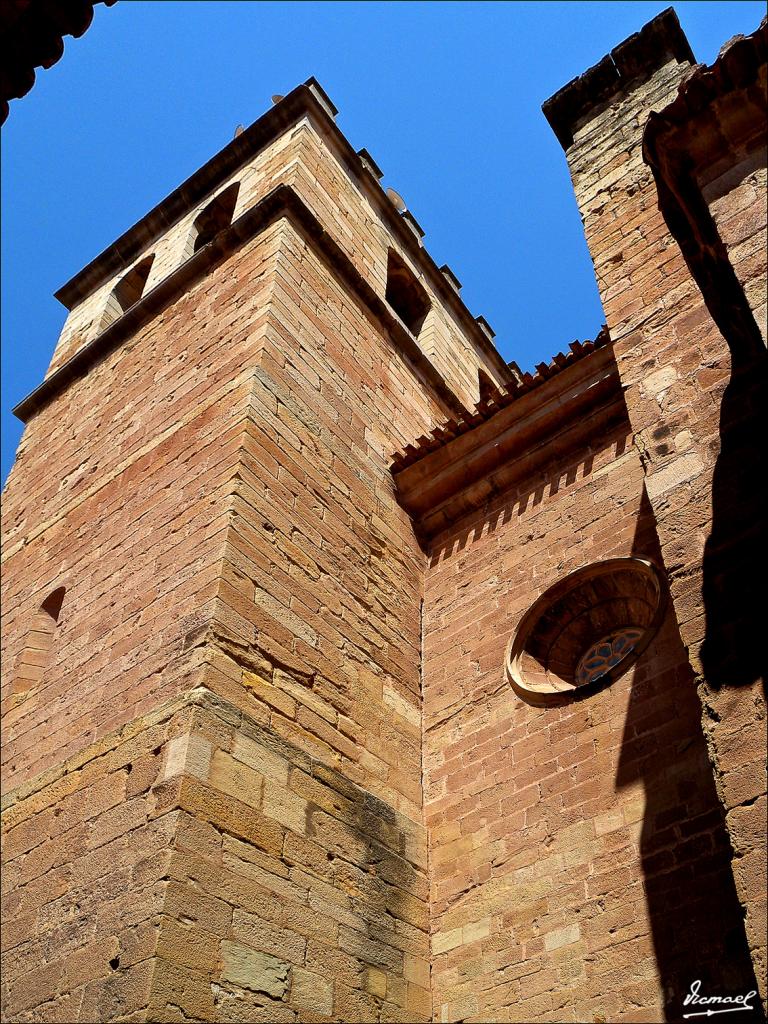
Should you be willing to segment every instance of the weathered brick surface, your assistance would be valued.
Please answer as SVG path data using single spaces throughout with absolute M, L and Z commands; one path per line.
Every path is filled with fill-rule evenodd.
M 766 150 L 764 146 L 754 150 L 726 171 L 711 180 L 702 182 L 702 192 L 715 222 L 753 313 L 757 324 L 766 340 L 768 313 L 766 294 L 766 252 L 768 248 L 768 216 L 766 212 L 765 196 L 768 185 L 768 173 L 766 169 Z
M 470 338 L 418 266 L 418 262 L 410 258 L 388 224 L 387 215 L 392 217 L 392 207 L 380 186 L 366 187 L 364 174 L 353 169 L 341 149 L 337 135 L 308 113 L 298 124 L 271 142 L 239 171 L 215 190 L 216 195 L 238 181 L 240 186 L 234 213 L 235 219 L 280 184 L 290 185 L 307 203 L 359 271 L 382 296 L 386 287 L 388 248 L 395 247 L 416 270 L 432 304 L 420 336 L 421 345 L 462 402 L 469 405 L 477 401 L 479 390 L 477 370 L 481 366 L 492 380 L 499 381 L 499 360 L 493 360 Z M 111 276 L 68 315 L 48 373 L 52 372 L 99 333 L 103 312 L 110 294 L 123 272 Z M 211 198 L 207 197 L 167 230 L 140 258 L 155 254 L 146 288 L 157 285 L 183 262 L 192 223 Z
M 34 775 L 154 705 L 171 693 L 193 685 L 199 671 L 199 644 L 215 611 L 234 471 L 241 442 L 251 374 L 242 353 L 259 347 L 258 309 L 268 287 L 256 275 L 247 302 L 233 304 L 234 291 L 208 277 L 75 385 L 77 397 L 69 390 L 29 424 L 2 502 L 6 537 L 3 579 L 3 698 L 10 694 L 30 618 L 49 591 L 63 584 L 66 592 L 51 659 L 40 685 L 3 716 L 5 786 Z M 263 268 L 275 241 L 268 237 L 257 240 L 247 254 L 252 268 Z M 195 334 L 187 329 L 191 318 L 202 325 Z
M 751 534 L 761 514 L 754 510 L 749 488 L 738 484 L 744 460 L 762 457 L 753 437 L 760 433 L 764 403 L 765 352 L 733 367 L 730 346 L 710 315 L 705 300 L 663 216 L 655 182 L 641 152 L 642 133 L 649 111 L 662 109 L 674 99 L 686 66 L 671 62 L 644 83 L 627 90 L 620 103 L 595 114 L 576 133 L 568 159 L 625 391 L 629 417 L 646 473 L 646 487 L 657 521 L 660 541 L 682 639 L 688 649 L 703 706 L 703 720 L 718 789 L 734 847 L 764 859 L 764 843 L 755 850 L 747 837 L 757 829 L 758 799 L 765 791 L 765 705 L 760 679 L 765 656 L 755 649 L 754 604 L 746 595 L 750 559 L 765 541 Z M 705 188 L 719 232 L 753 312 L 764 321 L 765 259 L 757 255 L 765 222 L 765 199 L 759 195 L 761 154 L 725 169 Z M 761 989 L 765 978 L 765 900 L 743 868 L 743 854 L 735 861 L 734 870 Z M 727 752 L 736 745 L 740 751 L 736 759 Z M 702 179 L 712 178 L 703 166 Z M 722 654 L 731 649 L 730 663 Z
M 7 713 L 6 783 L 33 773 L 155 703 L 195 678 L 198 645 L 207 629 L 252 649 L 252 695 L 266 705 L 269 691 L 283 704 L 271 710 L 284 735 L 301 735 L 334 758 L 345 758 L 362 779 L 375 774 L 412 806 L 418 806 L 418 595 L 422 558 L 406 516 L 397 506 L 387 463 L 391 452 L 441 421 L 451 411 L 426 390 L 424 381 L 302 236 L 276 225 L 233 255 L 54 402 L 28 425 L 6 493 L 5 692 L 9 693 L 31 615 L 54 584 L 68 585 L 53 663 L 41 685 Z M 387 245 L 397 244 L 307 119 L 243 172 L 236 214 L 282 181 L 306 189 L 307 199 L 327 221 L 329 208 L 346 210 L 346 229 L 335 214 L 327 224 L 379 293 L 384 294 Z M 454 324 L 447 342 L 468 383 L 451 382 L 467 401 L 477 398 L 477 366 L 485 362 Z M 383 709 L 375 738 L 363 742 L 359 729 L 369 700 Z M 88 340 L 88 332 L 73 346 L 67 321 L 54 363 Z M 152 274 L 174 269 L 161 243 Z M 297 151 L 316 174 L 299 182 Z M 433 316 L 452 319 L 433 292 Z M 61 479 L 49 475 L 50 458 L 61 468 Z M 31 489 L 39 498 L 34 509 L 24 500 Z M 88 410 L 74 426 L 74 408 Z M 242 279 L 249 282 L 247 298 L 240 297 Z M 375 238 L 376 258 L 364 261 Z M 185 235 L 180 223 L 168 235 Z M 86 315 L 78 306 L 69 321 Z M 33 594 L 22 581 L 36 580 Z
M 39 953 L 41 924 L 30 910 L 39 872 L 48 872 L 63 906 L 86 884 L 110 921 L 115 900 L 97 881 L 128 857 L 121 879 L 142 916 L 130 941 L 147 950 L 121 981 L 110 972 L 85 979 L 85 989 L 47 963 L 45 977 L 28 985 L 12 962 L 8 980 L 11 1012 L 49 1013 L 38 1007 L 56 997 L 62 1012 L 89 1021 L 149 1012 L 152 1019 L 175 1019 L 182 1011 L 200 1019 L 349 1019 L 429 1019 L 428 910 L 422 811 L 419 689 L 420 603 L 425 559 L 406 514 L 397 506 L 388 456 L 450 413 L 372 313 L 348 290 L 302 229 L 284 217 L 236 250 L 30 421 L 7 493 L 5 690 L 10 697 L 27 618 L 54 585 L 68 588 L 52 651 L 39 684 L 5 711 L 6 791 L 10 793 L 9 874 L 13 892 L 28 893 L 13 917 L 18 938 Z M 203 687 L 225 699 L 230 710 L 199 729 L 180 730 L 164 747 L 164 774 L 152 789 L 151 821 L 174 821 L 189 840 L 165 864 L 159 904 L 132 883 L 129 836 L 142 826 L 155 756 L 142 750 L 121 794 L 104 809 L 104 843 L 91 854 L 81 804 L 61 814 L 71 830 L 28 852 L 39 826 L 26 820 L 32 800 L 51 801 L 117 728 L 131 729 L 168 700 Z M 244 710 L 273 738 L 265 745 L 228 727 Z M 52 458 L 62 470 L 64 485 L 48 473 Z
M 134 725 L 129 739 L 115 734 L 89 753 L 84 765 L 72 762 L 9 805 L 3 817 L 5 866 L 4 917 L 16 926 L 4 931 L 3 975 L 5 1019 L 14 1021 L 143 1019 L 250 1020 L 346 1019 L 344 1006 L 362 1002 L 376 1019 L 429 1020 L 428 964 L 428 894 L 425 829 L 223 702 L 201 687 Z M 137 765 L 143 773 L 141 785 L 131 785 Z
M 221 631 L 221 685 L 254 695 L 277 734 L 299 744 L 417 817 L 420 812 L 419 604 L 423 558 L 405 514 L 397 507 L 387 465 L 392 433 L 407 437 L 417 408 L 414 382 L 407 368 L 383 348 L 363 315 L 346 301 L 306 242 L 286 223 L 266 330 L 268 339 L 254 381 L 223 568 Z
M 137 726 L 121 741 L 114 738 L 89 751 L 89 757 L 66 764 L 38 785 L 32 783 L 3 813 L 3 957 L 2 976 L 5 1021 L 57 1020 L 65 1021 L 110 1019 L 146 1009 L 161 910 L 165 900 L 169 854 L 178 816 L 174 811 L 158 815 L 152 787 L 161 769 L 166 738 L 183 725 L 183 715 L 175 721 L 158 721 Z
M 409 984 L 424 995 L 426 1010 L 417 1019 L 429 1019 L 429 988 L 406 979 L 406 957 L 428 960 L 428 896 L 425 830 L 350 783 L 347 779 L 230 706 L 208 700 L 195 712 L 185 744 L 193 759 L 176 759 L 158 786 L 180 819 L 168 872 L 170 880 L 157 950 L 158 962 L 150 1000 L 150 1020 L 175 1020 L 180 1012 L 200 1020 L 260 1020 L 345 1019 L 345 1005 L 361 1001 L 370 1007 L 372 1019 L 403 1011 Z M 368 991 L 371 971 L 381 978 L 375 993 Z
M 514 695 L 502 672 L 505 644 L 534 598 L 567 573 L 598 559 L 634 554 L 659 560 L 653 517 L 643 496 L 643 469 L 626 429 L 602 440 L 599 450 L 564 455 L 556 470 L 508 494 L 434 542 L 425 594 L 425 813 L 430 842 L 432 905 L 433 1002 L 439 1020 L 657 1020 L 679 1013 L 694 972 L 699 971 L 714 985 L 737 986 L 745 980 L 743 930 L 741 963 L 721 969 L 722 932 L 738 933 L 742 923 L 730 873 L 727 836 L 709 768 L 692 675 L 671 611 L 657 637 L 632 670 L 607 689 L 561 707 L 533 708 Z

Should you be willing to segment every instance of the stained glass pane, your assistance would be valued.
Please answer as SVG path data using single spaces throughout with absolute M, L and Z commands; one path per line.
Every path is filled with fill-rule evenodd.
M 635 627 L 625 627 L 612 633 L 593 644 L 585 651 L 577 667 L 576 674 L 576 686 L 585 685 L 598 680 L 631 653 L 644 631 Z

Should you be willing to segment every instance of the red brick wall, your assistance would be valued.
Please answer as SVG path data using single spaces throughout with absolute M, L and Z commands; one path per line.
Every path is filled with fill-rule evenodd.
M 221 625 L 233 644 L 224 645 L 231 669 L 249 672 L 245 683 L 259 699 L 274 731 L 306 748 L 413 817 L 420 818 L 421 792 L 419 689 L 420 603 L 424 558 L 407 517 L 397 504 L 388 467 L 390 453 L 444 414 L 368 316 L 348 296 L 302 237 L 286 224 L 270 304 L 265 346 L 254 381 L 223 570 Z
M 426 842 L 422 819 L 419 687 L 420 607 L 425 558 L 396 499 L 389 467 L 391 453 L 447 417 L 449 410 L 390 337 L 387 329 L 292 223 L 283 219 L 235 252 L 31 420 L 7 492 L 6 667 L 13 666 L 26 637 L 26 622 L 52 587 L 68 589 L 41 686 L 15 701 L 12 670 L 4 686 L 8 771 L 9 899 L 20 914 L 9 970 L 8 1006 L 25 1016 L 59 1011 L 88 1020 L 149 1011 L 153 1019 L 177 1019 L 180 1006 L 199 1019 L 233 1019 L 247 1006 L 253 1019 L 294 1019 L 314 1002 L 318 1019 L 356 1019 L 372 1013 L 392 1021 L 429 1018 Z M 137 937 L 145 920 L 164 914 L 148 928 L 139 973 L 95 961 L 80 978 L 58 962 L 28 990 L 21 978 L 33 960 L 54 941 L 80 884 L 79 861 L 113 840 L 97 828 L 58 819 L 59 788 L 95 787 L 78 804 L 101 812 L 101 787 L 119 786 L 115 800 L 126 801 L 127 772 L 98 757 L 103 743 L 115 748 L 156 714 L 215 690 L 217 720 L 173 738 L 157 787 L 121 804 L 130 820 L 104 824 L 121 832 L 86 879 L 95 885 L 71 939 L 79 957 L 95 922 L 106 950 L 121 946 L 123 933 L 100 931 L 121 894 L 106 881 L 114 857 L 137 904 Z M 147 893 L 133 883 L 133 846 L 150 815 L 177 815 L 172 841 L 195 855 L 174 854 L 169 886 Z M 38 863 L 61 902 L 50 908 L 37 873 Z M 283 751 L 281 780 L 268 777 L 271 750 Z M 249 879 L 259 873 L 262 900 L 256 908 Z M 261 752 L 244 755 L 258 732 Z M 51 464 L 61 468 L 66 484 L 51 476 Z
M 753 479 L 763 477 L 763 450 L 754 440 L 765 433 L 765 353 L 744 366 L 732 365 L 730 345 L 716 325 L 679 246 L 666 223 L 653 175 L 642 157 L 642 134 L 650 109 L 661 110 L 674 99 L 685 66 L 669 62 L 645 82 L 629 87 L 614 105 L 585 116 L 567 156 L 621 376 L 636 447 L 642 459 L 681 636 L 689 654 L 703 707 L 703 724 L 736 858 L 734 871 L 760 987 L 764 985 L 766 938 L 764 826 L 765 814 L 765 702 L 760 680 L 766 658 L 757 637 L 757 606 L 750 595 L 756 552 L 766 549 Z M 713 208 L 752 310 L 760 309 L 760 274 L 752 257 L 764 212 L 755 181 L 747 179 L 725 200 L 713 200 Z M 731 185 L 741 177 L 734 170 Z
M 50 659 L 40 687 L 16 707 L 3 706 L 5 786 L 10 787 L 54 764 L 193 683 L 201 653 L 195 649 L 213 613 L 230 505 L 229 495 L 239 448 L 268 284 L 265 271 L 274 257 L 274 232 L 253 243 L 161 313 L 127 343 L 93 367 L 29 423 L 4 493 L 3 516 L 6 539 L 3 579 L 3 698 L 7 701 L 30 620 L 43 599 L 59 585 L 67 587 Z M 231 277 L 235 264 L 251 268 L 253 284 L 245 300 L 235 298 L 239 289 Z
M 748 960 L 729 864 L 727 840 L 709 766 L 691 672 L 671 607 L 661 630 L 633 669 L 605 690 L 561 707 L 531 707 L 515 695 L 504 676 L 504 648 L 523 614 L 540 594 L 568 573 L 599 559 L 636 554 L 660 561 L 652 513 L 643 495 L 643 469 L 626 429 L 569 458 L 434 541 L 425 591 L 424 719 L 426 820 L 429 834 L 432 895 L 433 999 L 438 1020 L 659 1020 L 668 1012 L 679 1015 L 690 982 L 701 975 L 713 983 L 741 985 Z M 732 966 L 722 965 L 722 943 L 727 934 L 736 946 Z

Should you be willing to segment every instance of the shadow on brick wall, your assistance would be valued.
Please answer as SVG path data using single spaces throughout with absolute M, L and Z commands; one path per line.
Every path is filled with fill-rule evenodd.
M 712 485 L 712 527 L 704 550 L 702 591 L 706 624 L 701 656 L 706 682 L 714 688 L 749 685 L 762 679 L 765 689 L 768 648 L 765 641 L 765 619 L 768 595 L 764 566 L 768 560 L 768 503 L 766 499 L 768 419 L 768 354 L 764 351 L 750 356 L 734 355 L 731 378 L 723 395 L 720 412 L 720 451 L 715 464 Z
M 610 450 L 614 458 L 619 458 L 627 450 L 628 430 L 621 427 L 595 439 L 591 450 L 576 457 L 568 456 L 559 461 L 555 460 L 531 482 L 523 481 L 502 496 L 491 501 L 473 515 L 465 518 L 459 531 L 429 545 L 430 568 L 452 558 L 471 546 L 478 538 L 502 532 L 504 528 L 518 519 L 536 511 L 541 504 L 554 498 L 561 490 L 589 477 L 593 474 L 595 457 Z M 533 533 L 526 539 L 533 540 Z
M 683 1005 L 692 982 L 700 981 L 702 995 L 738 995 L 757 989 L 740 907 L 731 870 L 731 851 L 722 808 L 718 799 L 701 724 L 701 710 L 692 673 L 670 602 L 664 625 L 636 665 L 615 782 L 617 790 L 643 780 L 646 801 L 639 842 L 641 870 L 659 976 L 664 993 L 665 1021 L 678 1021 L 697 1007 Z M 644 493 L 632 552 L 662 565 L 653 512 Z M 755 1015 L 741 1010 L 739 1020 L 763 1020 L 759 1002 Z
M 768 356 L 757 320 L 711 211 L 686 159 L 681 159 L 673 144 L 655 139 L 653 127 L 661 123 L 650 118 L 643 153 L 654 174 L 661 213 L 682 254 L 711 317 L 726 343 L 731 354 L 731 378 L 722 397 L 719 424 L 720 447 L 712 482 L 712 528 L 704 551 L 702 592 L 706 626 L 701 655 L 706 683 L 713 688 L 750 685 L 766 677 L 767 649 L 761 634 L 765 622 L 766 590 L 764 567 L 768 550 L 768 513 L 766 507 L 766 438 L 768 434 Z

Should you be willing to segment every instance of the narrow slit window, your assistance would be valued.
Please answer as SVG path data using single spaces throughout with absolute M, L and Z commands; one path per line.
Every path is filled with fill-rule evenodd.
M 418 336 L 431 306 L 428 295 L 413 273 L 397 253 L 390 249 L 388 261 L 387 283 L 385 297 L 389 304 L 412 334 Z
M 198 215 L 193 224 L 187 243 L 185 254 L 187 258 L 207 244 L 220 232 L 231 225 L 239 189 L 239 183 L 234 183 L 217 195 Z
M 141 261 L 125 274 L 110 293 L 100 326 L 102 330 L 117 319 L 140 299 L 144 290 L 154 258 L 154 253 Z
M 17 667 L 11 693 L 17 703 L 39 686 L 51 657 L 54 639 L 65 594 L 65 588 L 58 588 L 45 599 L 36 612 L 31 624 Z

